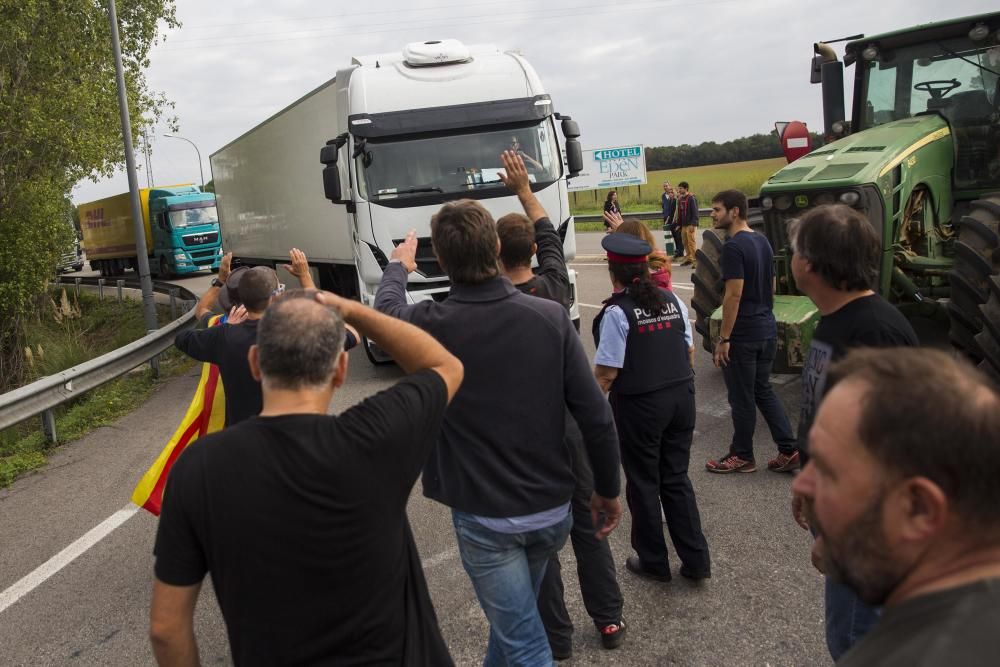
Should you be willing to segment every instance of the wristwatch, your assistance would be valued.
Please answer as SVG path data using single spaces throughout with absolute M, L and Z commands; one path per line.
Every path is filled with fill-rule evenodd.
M 718 336 L 716 340 L 717 344 L 719 344 L 730 343 L 730 339 L 724 337 L 720 335 L 721 336 Z
M 211 282 L 211 287 L 221 288 L 223 287 L 225 283 L 215 276 Z

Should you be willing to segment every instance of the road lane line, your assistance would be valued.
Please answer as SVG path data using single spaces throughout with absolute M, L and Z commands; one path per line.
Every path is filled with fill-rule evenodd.
M 75 541 L 30 573 L 22 578 L 0 594 L 0 613 L 36 588 L 103 539 L 135 514 L 139 508 L 131 503 L 122 509 L 116 512 Z
M 457 546 L 453 546 L 422 561 L 422 568 L 425 570 L 429 570 L 450 560 L 458 556 L 459 551 Z

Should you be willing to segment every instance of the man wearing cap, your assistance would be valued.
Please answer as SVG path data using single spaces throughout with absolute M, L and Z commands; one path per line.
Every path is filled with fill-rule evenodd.
M 664 582 L 672 579 L 661 520 L 661 505 L 671 539 L 681 563 L 680 575 L 695 580 L 711 577 L 710 551 L 701 527 L 700 516 L 688 471 L 695 421 L 693 342 L 686 305 L 671 292 L 657 287 L 650 277 L 647 258 L 652 249 L 645 240 L 626 234 L 611 234 L 602 239 L 614 291 L 593 323 L 593 334 L 597 348 L 594 373 L 601 388 L 608 392 L 621 445 L 622 463 L 626 478 L 626 498 L 632 517 L 631 543 L 637 554 L 626 558 L 626 568 L 638 576 Z
M 272 299 L 281 289 L 274 269 L 262 266 L 230 268 L 233 254 L 227 253 L 221 263 L 218 275 L 196 305 L 195 314 L 200 323 L 206 325 L 216 303 L 229 315 L 229 321 L 223 326 L 213 326 L 184 331 L 177 335 L 175 342 L 176 347 L 198 361 L 213 363 L 219 367 L 225 394 L 225 425 L 229 426 L 258 414 L 262 407 L 261 384 L 251 376 L 248 360 L 249 349 L 256 343 L 258 322 Z M 299 249 L 291 249 L 290 254 L 292 264 L 284 267 L 301 281 L 303 289 L 315 289 L 306 257 Z M 344 349 L 350 349 L 356 341 L 356 336 L 349 329 Z

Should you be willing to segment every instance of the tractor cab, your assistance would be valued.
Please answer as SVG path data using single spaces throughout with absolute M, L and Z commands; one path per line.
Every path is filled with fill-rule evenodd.
M 992 15 L 932 26 L 850 42 L 846 48 L 845 63 L 856 62 L 855 101 L 851 129 L 863 131 L 896 121 L 936 114 L 948 124 L 954 145 L 953 188 L 957 193 L 1000 188 L 1000 31 L 1000 18 Z

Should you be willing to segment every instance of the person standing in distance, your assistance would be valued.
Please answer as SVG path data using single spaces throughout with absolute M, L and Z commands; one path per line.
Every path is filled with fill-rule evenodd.
M 695 268 L 697 244 L 696 236 L 699 225 L 699 213 L 698 202 L 695 196 L 689 192 L 689 184 L 685 181 L 680 181 L 678 187 L 675 208 L 675 224 L 681 229 L 683 238 L 684 258 L 680 265 L 689 265 Z
M 500 242 L 500 264 L 502 273 L 523 293 L 555 301 L 568 309 L 570 305 L 570 286 L 562 242 L 530 187 L 527 171 L 519 157 L 506 152 L 501 156 L 506 172 L 500 176 L 504 183 L 519 199 L 526 215 L 510 213 L 497 220 L 497 231 Z M 608 540 L 599 539 L 590 509 L 590 500 L 594 490 L 593 473 L 588 463 L 581 433 L 571 415 L 567 414 L 566 441 L 571 450 L 575 484 L 572 502 L 573 523 L 570 538 L 576 560 L 581 597 L 606 649 L 618 648 L 624 640 L 626 625 L 622 617 L 623 597 L 617 580 L 615 563 Z M 565 660 L 572 656 L 573 623 L 566 607 L 559 555 L 557 551 L 549 559 L 538 595 L 538 608 L 555 660 Z M 532 271 L 532 255 L 537 256 L 538 271 Z
M 686 305 L 671 292 L 657 287 L 650 278 L 647 258 L 652 249 L 648 243 L 629 234 L 615 233 L 602 239 L 614 291 L 593 323 L 593 333 L 597 350 L 594 361 L 596 379 L 603 390 L 608 391 L 621 445 L 623 467 L 627 481 L 626 498 L 632 517 L 631 543 L 636 554 L 627 558 L 625 567 L 637 575 L 659 581 L 670 581 L 671 575 L 661 521 L 661 505 L 672 542 L 681 561 L 680 573 L 690 579 L 704 579 L 711 576 L 710 556 L 688 470 L 696 417 L 693 367 L 693 347 Z
M 798 432 L 798 454 L 793 456 L 779 455 L 775 469 L 784 473 L 808 462 L 808 434 L 824 392 L 828 368 L 853 348 L 864 347 L 874 348 L 918 346 L 919 342 L 911 325 L 898 309 L 888 303 L 871 289 L 877 280 L 881 255 L 881 244 L 871 224 L 853 208 L 839 204 L 816 207 L 790 223 L 788 231 L 792 255 L 791 268 L 796 287 L 817 305 L 821 318 L 813 335 L 802 373 L 802 400 Z M 865 635 L 878 620 L 877 611 L 863 603 L 850 588 L 827 577 L 825 581 L 826 641 L 831 655 L 836 661 Z M 804 528 L 809 528 L 801 511 L 803 498 L 797 494 L 792 501 L 796 521 Z
M 724 456 L 706 462 L 706 469 L 713 473 L 756 472 L 753 444 L 757 408 L 762 412 L 779 451 L 778 456 L 768 464 L 769 469 L 776 470 L 796 457 L 796 440 L 784 409 L 769 381 L 777 346 L 777 327 L 773 312 L 774 273 L 772 248 L 767 238 L 751 229 L 747 220 L 747 200 L 744 194 L 734 189 L 718 193 L 713 199 L 711 214 L 715 228 L 724 230 L 728 237 L 723 247 L 721 259 L 722 278 L 725 283 L 722 324 L 713 355 L 715 365 L 722 368 L 732 415 L 734 433 L 729 450 Z
M 664 182 L 661 197 L 661 204 L 663 220 L 663 231 L 671 233 L 674 241 L 675 248 L 673 259 L 681 259 L 684 255 L 684 246 L 683 237 L 681 229 L 674 220 L 677 202 L 673 188 L 669 182 Z
M 604 204 L 604 211 L 605 217 L 604 224 L 606 233 L 612 232 L 613 228 L 607 219 L 607 214 L 616 214 L 620 216 L 621 210 L 618 201 L 618 195 L 616 190 L 612 190 L 607 193 L 606 200 Z

